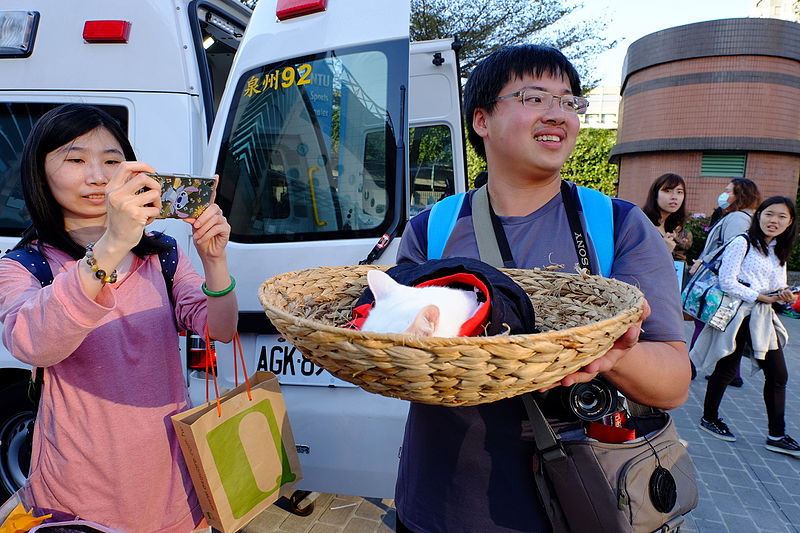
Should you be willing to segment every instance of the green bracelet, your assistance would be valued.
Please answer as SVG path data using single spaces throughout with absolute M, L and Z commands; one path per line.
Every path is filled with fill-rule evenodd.
M 202 285 L 202 290 L 205 295 L 209 297 L 220 297 L 224 296 L 233 291 L 236 285 L 235 277 L 230 276 L 231 284 L 226 288 L 220 291 L 212 291 L 208 289 L 205 282 Z

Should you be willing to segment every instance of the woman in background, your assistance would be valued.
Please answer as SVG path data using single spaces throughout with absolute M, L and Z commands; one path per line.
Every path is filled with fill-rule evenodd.
M 685 206 L 686 185 L 685 181 L 681 176 L 671 173 L 667 173 L 660 176 L 654 181 L 649 190 L 647 199 L 642 209 L 661 234 L 675 261 L 686 262 L 686 254 L 692 244 L 692 233 L 682 227 L 687 217 Z
M 759 369 L 763 370 L 765 379 L 763 394 L 768 420 L 767 450 L 800 457 L 800 445 L 785 432 L 785 395 L 788 373 L 782 348 L 786 345 L 788 334 L 772 307 L 775 302 L 794 302 L 795 296 L 787 287 L 787 264 L 796 236 L 796 218 L 794 202 L 787 197 L 775 196 L 764 201 L 756 210 L 747 234 L 737 236 L 725 247 L 719 272 L 720 286 L 724 292 L 741 299 L 742 304 L 724 331 L 705 325 L 690 354 L 696 365 L 702 369 L 715 368 L 708 382 L 700 428 L 719 439 L 732 442 L 737 439 L 719 416 L 719 407 L 726 388 L 736 374 L 746 346 L 752 347 L 752 356 Z

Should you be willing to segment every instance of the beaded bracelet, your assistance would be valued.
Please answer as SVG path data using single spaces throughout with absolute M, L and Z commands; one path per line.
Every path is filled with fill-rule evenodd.
M 87 244 L 85 258 L 87 264 L 97 279 L 104 283 L 109 283 L 114 284 L 117 280 L 117 272 L 115 268 L 109 276 L 106 271 L 98 267 L 94 257 L 93 248 L 95 242 Z
M 226 295 L 234 290 L 236 283 L 234 276 L 230 276 L 231 284 L 226 288 L 220 291 L 212 291 L 208 289 L 205 282 L 202 285 L 202 290 L 205 295 L 209 297 L 220 297 Z

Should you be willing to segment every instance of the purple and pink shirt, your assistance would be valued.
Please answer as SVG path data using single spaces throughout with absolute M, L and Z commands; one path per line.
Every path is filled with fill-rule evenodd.
M 188 533 L 202 522 L 202 514 L 169 417 L 190 407 L 179 349 L 177 327 L 203 332 L 207 324 L 206 299 L 201 290 L 203 280 L 180 250 L 173 284 L 174 311 L 169 298 L 157 255 L 134 259 L 131 272 L 112 285 L 106 283 L 94 301 L 84 294 L 74 259 L 47 245 L 44 250 L 54 275 L 53 284 L 43 288 L 37 279 L 15 260 L 0 259 L 0 319 L 4 344 L 19 361 L 44 369 L 44 385 L 34 434 L 30 476 L 22 494 L 40 511 L 67 517 L 75 516 L 128 532 Z

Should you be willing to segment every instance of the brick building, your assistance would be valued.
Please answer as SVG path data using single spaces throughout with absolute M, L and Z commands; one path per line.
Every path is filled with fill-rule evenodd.
M 688 181 L 687 207 L 689 212 L 710 212 L 716 204 L 716 197 L 732 177 L 746 177 L 757 182 L 764 197 L 777 194 L 795 197 L 800 176 L 800 23 L 760 17 L 709 21 L 671 28 L 648 35 L 634 42 L 628 49 L 623 68 L 623 82 L 617 143 L 611 153 L 611 160 L 619 165 L 619 196 L 641 205 L 653 180 L 664 172 L 676 172 Z

